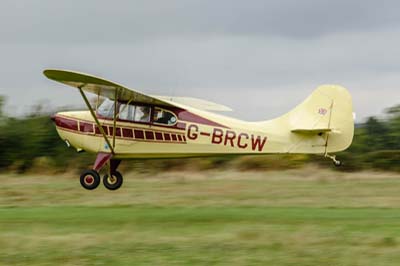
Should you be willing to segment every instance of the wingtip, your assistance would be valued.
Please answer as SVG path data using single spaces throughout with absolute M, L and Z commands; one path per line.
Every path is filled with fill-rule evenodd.
M 49 69 L 45 69 L 42 71 L 43 75 L 47 76 L 47 71 L 48 73 Z
M 59 70 L 53 69 L 44 69 L 42 73 L 43 73 L 43 75 L 50 79 L 51 79 L 51 74 Z
M 80 74 L 88 75 L 89 74 L 82 73 L 75 71 L 73 71 L 65 69 L 44 69 L 43 72 L 44 75 L 47 76 L 51 75 L 52 74 L 63 73 Z

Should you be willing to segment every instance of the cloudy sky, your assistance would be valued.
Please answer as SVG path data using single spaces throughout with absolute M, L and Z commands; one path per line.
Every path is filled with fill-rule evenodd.
M 236 111 L 230 115 L 249 120 L 267 119 L 284 113 L 299 103 L 320 84 L 339 84 L 348 88 L 352 94 L 358 122 L 370 115 L 380 114 L 384 108 L 400 103 L 400 1 L 348 0 L 295 0 L 265 1 L 215 0 L 103 1 L 1 0 L 0 5 L 0 95 L 6 95 L 8 113 L 20 115 L 28 112 L 33 104 L 41 102 L 53 108 L 68 105 L 79 106 L 83 104 L 77 91 L 46 79 L 42 74 L 43 69 L 50 68 L 70 69 L 97 75 L 145 92 L 161 95 L 186 96 L 199 97 L 228 105 Z

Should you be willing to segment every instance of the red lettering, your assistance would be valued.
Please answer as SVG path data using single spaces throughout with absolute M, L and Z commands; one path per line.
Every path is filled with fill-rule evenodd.
M 198 135 L 198 133 L 199 129 L 197 125 L 192 124 L 188 126 L 187 137 L 192 140 L 193 140 L 197 139 Z
M 258 151 L 262 151 L 267 139 L 267 137 L 264 137 L 262 141 L 261 142 L 261 137 L 259 136 L 258 135 L 256 139 L 255 140 L 254 135 L 251 135 L 251 138 L 252 150 L 256 150 L 257 147 Z
M 241 141 L 243 136 L 244 137 L 247 139 L 249 139 L 249 135 L 245 133 L 240 133 L 238 136 L 237 146 L 240 148 L 244 149 L 249 145 L 246 143 L 242 144 Z
M 224 143 L 225 147 L 227 144 L 229 140 L 230 142 L 231 147 L 234 147 L 234 140 L 236 137 L 236 133 L 233 131 L 227 130 L 226 133 Z
M 212 143 L 215 144 L 220 144 L 222 142 L 223 138 L 223 131 L 221 129 L 215 128 L 214 128 L 212 136 Z

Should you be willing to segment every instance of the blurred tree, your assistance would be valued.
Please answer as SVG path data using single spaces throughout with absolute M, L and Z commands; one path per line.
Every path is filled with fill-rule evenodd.
M 52 113 L 52 109 L 49 104 L 47 100 L 43 100 L 39 101 L 31 106 L 31 110 L 29 116 L 30 117 L 37 117 L 41 116 L 48 115 L 51 113 Z
M 4 112 L 5 101 L 5 97 L 1 95 L 0 96 L 0 125 L 6 118 Z
M 389 141 L 389 145 L 391 149 L 399 149 L 400 151 L 400 105 L 397 105 L 387 109 L 386 112 L 389 116 L 388 124 L 389 134 L 388 132 Z
M 0 170 L 8 168 L 21 172 L 34 168 L 37 161 L 46 162 L 41 165 L 51 170 L 64 171 L 71 169 L 77 170 L 86 168 L 93 163 L 95 154 L 78 154 L 72 149 L 68 149 L 58 136 L 53 123 L 47 114 L 50 110 L 44 105 L 39 103 L 31 110 L 32 114 L 24 118 L 14 118 L 6 116 L 4 110 L 5 97 L 0 96 L 0 146 L 3 150 L 0 154 Z M 385 170 L 400 171 L 400 105 L 386 109 L 387 118 L 380 120 L 375 117 L 369 117 L 365 123 L 356 125 L 353 142 L 350 148 L 338 156 L 345 162 L 345 166 L 339 169 L 353 171 L 371 168 Z M 319 156 L 298 157 L 294 155 L 283 158 L 278 156 L 260 157 L 234 157 L 226 156 L 185 161 L 194 169 L 223 169 L 229 167 L 235 167 L 239 169 L 272 169 L 271 166 L 280 169 L 286 169 L 292 167 L 298 167 L 307 162 L 317 162 L 324 166 L 332 167 L 329 161 Z M 163 170 L 174 169 L 173 162 L 169 161 L 163 163 L 159 161 L 155 162 L 150 161 L 141 161 L 135 169 L 140 171 L 140 167 L 148 169 L 143 165 L 157 165 L 158 169 Z M 178 159 L 177 163 L 181 166 L 182 161 Z
M 389 131 L 387 125 L 383 122 L 379 121 L 376 117 L 369 117 L 366 122 L 364 126 L 365 134 L 364 142 L 363 145 L 365 146 L 366 150 L 371 151 L 383 149 L 383 150 L 388 149 L 390 149 L 389 145 L 388 134 Z
M 354 133 L 353 141 L 350 147 L 347 151 L 351 153 L 360 153 L 367 152 L 369 149 L 367 145 L 364 144 L 368 141 L 367 138 L 366 131 L 364 127 L 362 126 L 356 126 Z
M 386 113 L 390 115 L 399 116 L 400 114 L 400 104 L 395 106 L 394 106 L 386 109 Z

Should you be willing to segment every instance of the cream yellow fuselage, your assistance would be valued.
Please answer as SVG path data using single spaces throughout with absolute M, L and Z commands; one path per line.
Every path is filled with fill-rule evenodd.
M 344 87 L 330 85 L 320 87 L 303 102 L 287 114 L 272 120 L 257 122 L 248 122 L 197 109 L 173 110 L 176 114 L 177 120 L 173 126 L 161 125 L 152 122 L 146 123 L 141 123 L 117 120 L 115 130 L 115 144 L 113 158 L 159 158 L 205 156 L 223 154 L 255 154 L 278 153 L 302 153 L 323 154 L 345 150 L 352 142 L 354 127 L 352 112 L 351 96 Z M 55 120 L 58 133 L 63 140 L 67 141 L 77 149 L 95 153 L 111 153 L 110 148 L 97 126 L 89 111 L 57 113 Z M 106 132 L 109 142 L 113 143 L 114 128 L 113 120 L 97 117 L 101 125 Z
M 172 128 L 151 124 L 116 121 L 115 153 L 114 158 L 167 158 L 180 157 L 203 156 L 218 154 L 240 154 L 278 152 L 274 147 L 265 132 L 256 129 L 252 123 L 244 123 L 234 128 L 220 127 L 184 121 L 177 121 L 182 125 L 181 128 Z M 96 128 L 95 122 L 88 111 L 77 111 L 75 112 L 63 112 L 56 115 L 56 125 L 58 133 L 62 139 L 70 144 L 77 149 L 95 153 L 101 152 L 106 153 L 111 152 L 106 142 L 101 133 Z M 113 134 L 113 121 L 99 118 L 99 122 L 107 132 L 107 136 L 112 144 Z M 67 126 L 68 123 L 77 123 L 73 126 Z

